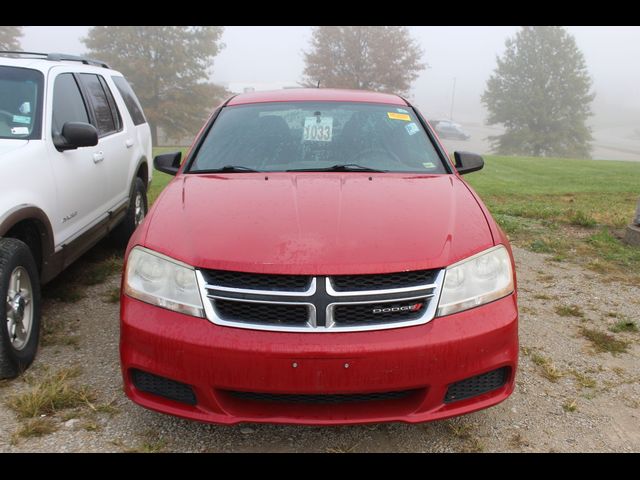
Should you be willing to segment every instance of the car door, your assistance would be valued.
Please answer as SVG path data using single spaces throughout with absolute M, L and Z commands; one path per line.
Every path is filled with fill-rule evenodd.
M 49 82 L 50 89 L 48 115 L 47 119 L 50 130 L 47 140 L 47 147 L 51 157 L 51 162 L 58 200 L 57 217 L 53 223 L 53 227 L 56 247 L 70 242 L 88 230 L 106 216 L 107 191 L 105 166 L 100 158 L 98 146 L 80 148 L 73 150 L 57 151 L 52 139 L 61 133 L 63 125 L 67 122 L 80 122 L 91 123 L 90 111 L 77 82 L 76 76 L 72 73 L 65 72 L 57 75 Z
M 133 139 L 127 134 L 125 125 L 112 93 L 103 76 L 90 73 L 80 73 L 78 77 L 94 112 L 94 124 L 98 130 L 99 142 L 99 153 L 103 158 L 103 162 L 106 175 L 104 179 L 106 183 L 108 192 L 108 207 L 110 211 L 115 209 L 127 202 L 131 187 L 130 174 L 134 160 L 133 155 Z

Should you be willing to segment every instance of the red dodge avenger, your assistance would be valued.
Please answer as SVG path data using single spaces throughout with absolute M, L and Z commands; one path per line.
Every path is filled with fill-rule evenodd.
M 415 107 L 399 96 L 359 91 L 320 89 L 296 89 L 238 95 L 220 105 L 203 128 L 183 163 L 179 153 L 155 157 L 156 169 L 175 175 L 134 234 L 127 249 L 121 301 L 121 366 L 128 398 L 146 408 L 199 421 L 221 424 L 256 422 L 324 425 L 376 422 L 422 422 L 474 412 L 505 400 L 513 392 L 518 352 L 518 315 L 514 261 L 508 241 L 472 188 L 460 176 L 483 168 L 481 156 L 457 151 L 452 163 L 428 123 Z

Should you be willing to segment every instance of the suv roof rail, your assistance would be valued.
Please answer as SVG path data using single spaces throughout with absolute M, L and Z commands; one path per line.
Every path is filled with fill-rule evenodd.
M 32 56 L 41 57 L 44 59 L 51 61 L 75 61 L 80 62 L 86 65 L 91 65 L 98 66 L 109 69 L 109 65 L 104 62 L 83 57 L 61 53 L 44 53 L 20 51 L 0 51 L 0 55 L 13 56 Z

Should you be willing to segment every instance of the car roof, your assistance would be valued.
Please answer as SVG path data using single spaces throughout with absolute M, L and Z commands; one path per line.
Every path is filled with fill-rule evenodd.
M 227 105 L 237 105 L 274 102 L 295 102 L 308 101 L 331 102 L 354 102 L 386 104 L 404 106 L 408 106 L 408 104 L 401 96 L 362 90 L 333 89 L 325 88 L 294 88 L 280 90 L 255 92 L 240 94 L 232 98 Z

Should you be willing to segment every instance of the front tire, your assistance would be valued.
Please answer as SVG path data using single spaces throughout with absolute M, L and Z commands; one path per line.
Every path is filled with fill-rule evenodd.
M 0 379 L 16 377 L 30 366 L 36 356 L 40 334 L 41 304 L 39 276 L 36 264 L 32 254 L 27 245 L 21 241 L 14 239 L 0 239 Z
M 113 231 L 112 235 L 115 242 L 118 246 L 122 247 L 126 246 L 131 236 L 136 229 L 142 222 L 146 216 L 148 210 L 148 206 L 146 188 L 144 181 L 140 178 L 136 177 L 133 187 L 129 207 L 124 219 Z

